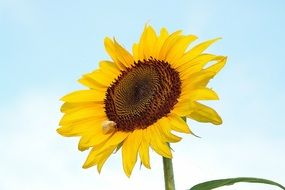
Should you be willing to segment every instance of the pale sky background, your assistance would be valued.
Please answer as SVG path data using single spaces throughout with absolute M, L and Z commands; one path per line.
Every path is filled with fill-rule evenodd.
M 0 0 L 0 98 L 1 102 L 0 111 L 0 190 L 7 190 L 93 190 L 124 189 L 129 190 L 164 189 L 161 158 L 152 152 L 151 158 L 152 170 L 141 168 L 137 164 L 130 179 L 124 175 L 121 163 L 121 153 L 113 155 L 104 166 L 101 175 L 97 174 L 96 168 L 85 170 L 81 168 L 88 152 L 81 153 L 77 149 L 78 138 L 63 138 L 55 132 L 61 115 L 59 98 L 70 91 L 85 88 L 75 81 L 83 74 L 97 68 L 98 61 L 109 58 L 104 50 L 103 41 L 105 36 L 115 37 L 128 49 L 138 40 L 145 23 L 149 23 L 157 30 L 164 26 L 173 32 L 178 29 L 183 29 L 185 33 L 193 33 L 200 37 L 197 42 L 216 37 L 224 38 L 209 49 L 210 52 L 229 56 L 227 65 L 210 84 L 220 95 L 220 101 L 207 103 L 218 111 L 224 120 L 224 124 L 218 127 L 208 124 L 201 124 L 189 120 L 192 130 L 201 137 L 201 139 L 186 135 L 180 143 L 173 145 L 175 179 L 177 190 L 186 189 L 197 183 L 212 179 L 243 176 L 252 176 L 271 179 L 285 185 L 285 142 L 284 101 L 285 91 L 284 87 L 285 2 L 281 0 L 223 1 L 180 1 L 154 1 L 148 0 L 135 2 L 130 0 L 110 1 L 33 0 Z M 268 186 L 243 184 L 219 189 L 228 190 L 269 190 L 279 189 Z

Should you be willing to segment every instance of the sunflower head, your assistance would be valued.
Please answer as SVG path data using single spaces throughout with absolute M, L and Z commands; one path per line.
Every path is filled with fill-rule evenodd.
M 203 52 L 219 38 L 206 41 L 191 48 L 187 48 L 197 37 L 193 35 L 182 35 L 181 31 L 177 31 L 171 34 L 163 27 L 158 35 L 151 26 L 146 26 L 138 43 L 133 44 L 132 55 L 114 39 L 105 38 L 104 42 L 106 50 L 113 61 L 101 61 L 97 70 L 82 76 L 78 81 L 87 87 L 87 89 L 73 92 L 62 98 L 63 103 L 61 110 L 64 114 L 60 122 L 60 128 L 56 131 L 64 136 L 80 136 L 78 148 L 82 151 L 91 149 L 86 161 L 82 167 L 87 168 L 96 165 L 99 173 L 103 165 L 112 153 L 122 149 L 123 168 L 127 176 L 130 176 L 138 156 L 145 167 L 150 168 L 149 148 L 150 148 L 163 157 L 172 158 L 172 153 L 168 143 L 178 142 L 182 139 L 171 132 L 174 131 L 193 134 L 186 122 L 180 117 L 184 117 L 201 122 L 209 122 L 217 125 L 222 123 L 220 116 L 211 108 L 197 101 L 202 100 L 217 100 L 218 96 L 213 90 L 207 87 L 210 80 L 219 72 L 226 62 L 226 57 Z

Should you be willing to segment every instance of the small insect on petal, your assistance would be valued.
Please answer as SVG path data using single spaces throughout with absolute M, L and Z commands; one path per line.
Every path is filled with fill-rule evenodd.
M 113 121 L 105 120 L 107 121 L 103 121 L 102 124 L 102 129 L 104 134 L 106 134 L 114 132 L 116 128 L 116 123 Z

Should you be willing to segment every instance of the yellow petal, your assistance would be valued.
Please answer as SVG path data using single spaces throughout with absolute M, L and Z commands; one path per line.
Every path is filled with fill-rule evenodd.
M 172 158 L 172 154 L 170 148 L 166 142 L 163 142 L 163 138 L 162 140 L 161 135 L 157 130 L 155 125 L 154 125 L 147 127 L 147 131 L 151 137 L 150 142 L 150 144 L 153 150 L 160 155 L 165 157 L 168 158 Z
M 217 100 L 219 99 L 217 94 L 216 93 L 216 92 L 211 89 L 207 88 L 200 88 L 196 89 L 191 89 L 193 90 L 183 89 L 182 92 L 181 97 L 184 97 L 190 101 L 205 100 Z
M 112 62 L 104 61 L 102 61 L 99 63 L 102 68 L 96 70 L 90 73 L 88 73 L 82 76 L 78 81 L 82 84 L 92 89 L 94 89 L 99 90 L 103 88 L 109 87 L 110 84 L 117 78 L 120 73 L 120 72 Z M 113 67 L 111 66 L 114 65 Z
M 187 116 L 188 117 L 200 122 L 208 122 L 212 123 L 216 125 L 218 125 L 222 124 L 222 120 L 221 118 L 216 111 L 209 107 L 204 105 L 197 102 L 195 103 L 196 109 L 192 113 Z
M 192 133 L 187 124 L 181 117 L 175 114 L 172 113 L 167 116 L 169 117 L 167 117 L 171 125 L 171 128 L 176 131 L 178 132 L 187 133 L 187 134 Z
M 89 154 L 83 166 L 84 169 L 91 167 L 95 165 L 97 165 L 97 169 L 100 174 L 102 167 L 103 166 L 105 162 L 110 156 L 114 151 L 116 147 L 117 146 L 110 146 L 110 147 L 103 151 L 101 149 L 93 148 L 92 149 Z
M 204 70 L 206 71 L 213 72 L 217 73 L 223 68 L 226 63 L 227 59 L 227 57 L 222 56 L 218 56 L 213 60 L 215 60 L 218 62 L 209 67 Z
M 104 42 L 105 48 L 108 53 L 113 60 L 120 70 L 125 70 L 126 68 L 124 64 L 119 60 L 117 51 L 115 46 L 112 40 L 111 39 L 106 37 L 104 40 Z
M 217 56 L 210 54 L 201 54 L 194 59 L 176 68 L 176 69 L 180 74 L 181 81 L 186 79 L 194 73 L 201 71 L 205 65 L 211 61 L 214 61 Z
M 98 147 L 102 148 L 104 144 L 112 135 L 113 134 L 106 134 L 102 133 L 102 131 L 101 126 L 91 132 L 82 136 L 79 142 L 78 147 L 79 150 L 83 150 L 90 147 L 94 147 L 98 148 Z M 99 153 L 100 151 L 101 150 L 96 151 Z
M 135 164 L 137 160 L 137 156 L 139 147 L 141 143 L 142 137 L 142 131 L 140 128 L 139 130 L 135 130 L 131 133 L 129 134 L 128 138 L 126 138 L 123 144 L 122 149 L 123 167 L 125 172 L 128 177 L 130 177 L 131 174 Z
M 97 147 L 92 149 L 86 161 L 83 166 L 83 168 L 87 168 L 97 164 L 97 168 L 99 173 L 101 172 L 102 167 L 111 154 L 116 149 L 118 144 L 125 139 L 128 133 L 121 132 L 117 132 L 116 134 L 111 137 L 110 137 L 108 141 L 105 140 L 100 143 L 104 142 L 104 146 L 99 145 L 97 149 Z
M 91 147 L 90 143 L 91 139 L 96 138 L 96 140 L 99 142 L 96 144 L 100 144 L 105 141 L 106 141 L 106 138 L 100 138 L 101 136 L 101 126 L 99 122 L 92 126 L 92 130 L 89 131 L 82 134 L 78 144 L 78 150 L 83 151 L 84 151 L 90 148 Z M 97 148 L 96 146 L 96 150 L 97 152 Z M 110 136 L 109 134 L 108 136 Z
M 126 67 L 130 67 L 134 64 L 134 60 L 132 55 L 126 50 L 114 39 L 114 45 L 116 49 L 117 55 L 118 60 Z
M 196 57 L 209 47 L 209 46 L 221 38 L 214 38 L 216 39 L 209 40 L 199 44 L 194 47 L 184 54 L 181 58 L 181 59 L 178 60 L 177 64 L 182 65 L 188 62 Z
M 141 36 L 140 40 L 138 44 L 138 54 L 139 60 L 143 60 L 146 59 L 145 56 L 144 51 L 144 47 L 146 46 L 145 44 L 147 40 L 146 41 L 147 37 L 147 26 L 145 26 L 144 30 Z
M 98 123 L 102 122 L 99 120 L 97 120 L 93 119 L 95 120 L 86 120 L 83 122 L 78 122 L 72 123 L 69 125 L 65 125 L 57 129 L 57 132 L 62 135 L 65 136 L 69 137 L 72 136 L 80 136 L 86 133 L 91 132 L 97 129 L 95 128 L 98 127 Z
M 83 168 L 85 169 L 93 166 L 97 164 L 98 158 L 99 158 L 97 154 L 97 149 L 93 148 L 92 148 L 88 155 L 86 160 L 84 164 L 83 163 Z
M 168 37 L 169 36 L 168 32 L 166 28 L 162 28 L 160 32 L 160 34 L 154 46 L 153 52 L 154 58 L 159 58 L 159 53 L 160 55 L 161 48 L 163 45 L 165 41 Z
M 118 131 L 114 132 L 112 136 L 107 140 L 109 141 L 105 141 L 107 142 L 102 146 L 102 150 L 104 150 L 108 148 L 109 146 L 113 146 L 117 145 L 116 146 L 126 139 L 130 133 L 128 132 L 127 132 Z
M 84 169 L 91 167 L 97 164 L 100 159 L 102 156 L 103 155 L 99 153 L 102 152 L 100 148 L 97 148 L 93 147 L 89 153 L 89 154 L 83 166 Z
M 202 69 L 203 67 L 203 66 L 207 64 L 208 62 L 213 60 L 213 59 L 217 57 L 216 55 L 205 53 L 201 54 L 200 54 L 193 59 L 192 59 L 187 62 L 183 64 L 178 66 L 177 69 L 180 72 L 186 72 L 185 70 L 194 66 L 201 65 Z
M 110 61 L 101 61 L 99 62 L 100 70 L 105 73 L 108 72 L 106 73 L 111 73 L 115 75 L 115 76 L 119 76 L 121 72 L 120 71 L 118 67 L 117 68 L 116 64 Z
M 165 117 L 164 117 L 159 120 L 158 120 L 157 124 L 158 122 L 157 128 L 158 128 L 165 139 L 166 141 L 164 142 L 179 142 L 182 138 L 175 135 L 171 133 L 171 124 L 170 124 L 168 119 Z
M 175 104 L 172 110 L 172 112 L 182 117 L 190 114 L 193 110 L 193 106 L 189 100 L 187 99 L 182 99 L 177 101 L 179 102 Z
M 142 130 L 142 141 L 139 148 L 139 155 L 142 162 L 145 167 L 150 169 L 151 168 L 150 165 L 149 150 L 150 136 L 148 134 L 146 129 Z
M 202 71 L 195 73 L 188 78 L 189 82 L 189 83 L 182 84 L 182 88 L 185 89 L 191 90 L 193 89 L 205 87 L 209 82 L 216 74 L 215 72 L 203 70 Z
M 106 115 L 104 111 L 105 110 L 97 109 L 97 107 L 88 107 L 86 108 L 80 109 L 70 113 L 66 113 L 62 118 L 60 121 L 60 125 L 64 125 L 69 123 L 78 121 L 88 119 L 94 118 L 95 119 L 106 118 Z
M 91 90 L 81 90 L 70 93 L 60 99 L 62 100 L 62 101 L 74 103 L 79 102 L 94 102 L 92 101 L 99 102 L 103 102 L 105 97 L 105 91 Z
M 144 57 L 147 59 L 151 57 L 153 57 L 154 46 L 157 40 L 157 36 L 155 31 L 154 30 L 151 26 L 148 26 L 146 30 L 146 40 L 144 44 L 145 44 L 144 49 Z
M 140 60 L 139 53 L 139 45 L 135 43 L 135 45 L 134 43 L 132 49 L 134 61 L 137 62 Z
M 106 85 L 102 84 L 102 82 L 98 82 L 96 81 L 92 78 L 88 76 L 88 74 L 86 75 L 84 75 L 77 81 L 87 87 L 91 88 L 90 89 L 102 91 L 106 89 Z
M 100 84 L 106 87 L 109 87 L 110 85 L 118 76 L 112 73 L 111 72 L 107 74 L 103 72 L 100 70 L 96 70 L 92 72 L 84 75 L 84 77 L 88 77 L 95 81 L 95 82 Z
M 197 37 L 193 35 L 189 35 L 184 37 L 183 37 L 178 40 L 170 50 L 166 57 L 166 61 L 172 65 L 176 66 L 175 65 L 175 60 L 181 58 L 184 53 L 186 49 L 189 45 L 191 43 L 195 40 L 197 39 Z
M 151 26 L 147 25 L 146 25 L 140 39 L 140 41 L 138 45 L 138 48 L 139 60 L 149 59 L 152 55 L 153 58 L 154 43 L 155 44 L 157 40 L 157 36 L 154 30 Z
M 104 109 L 104 105 L 102 103 L 98 102 L 78 102 L 80 103 L 76 102 L 76 103 L 65 102 L 61 107 L 60 111 L 64 113 L 70 113 L 78 110 L 81 109 L 88 107 L 97 107 L 99 109 Z
M 103 152 L 101 154 L 99 159 L 98 160 L 97 165 L 97 169 L 99 173 L 100 173 L 103 166 L 106 161 L 114 151 L 116 148 L 116 146 L 112 146 L 110 147 Z
M 184 79 L 184 84 L 182 83 L 182 88 L 185 89 L 183 86 L 187 86 L 188 90 L 200 87 L 205 87 L 214 76 L 222 69 L 226 62 L 226 57 L 220 56 L 219 56 L 214 59 L 218 62 L 209 67 L 193 74 L 191 75 L 186 79 Z M 190 82 L 187 82 L 188 81 Z
M 167 38 L 162 46 L 161 50 L 160 51 L 158 59 L 161 60 L 165 60 L 167 55 L 169 51 L 175 44 L 178 40 L 182 38 L 181 33 L 183 31 L 177 31 L 173 33 Z

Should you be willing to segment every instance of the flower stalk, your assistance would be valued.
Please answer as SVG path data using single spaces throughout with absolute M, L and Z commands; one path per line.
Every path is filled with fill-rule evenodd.
M 163 162 L 164 176 L 165 186 L 165 190 L 175 190 L 174 175 L 173 170 L 172 159 L 167 158 L 163 157 Z

